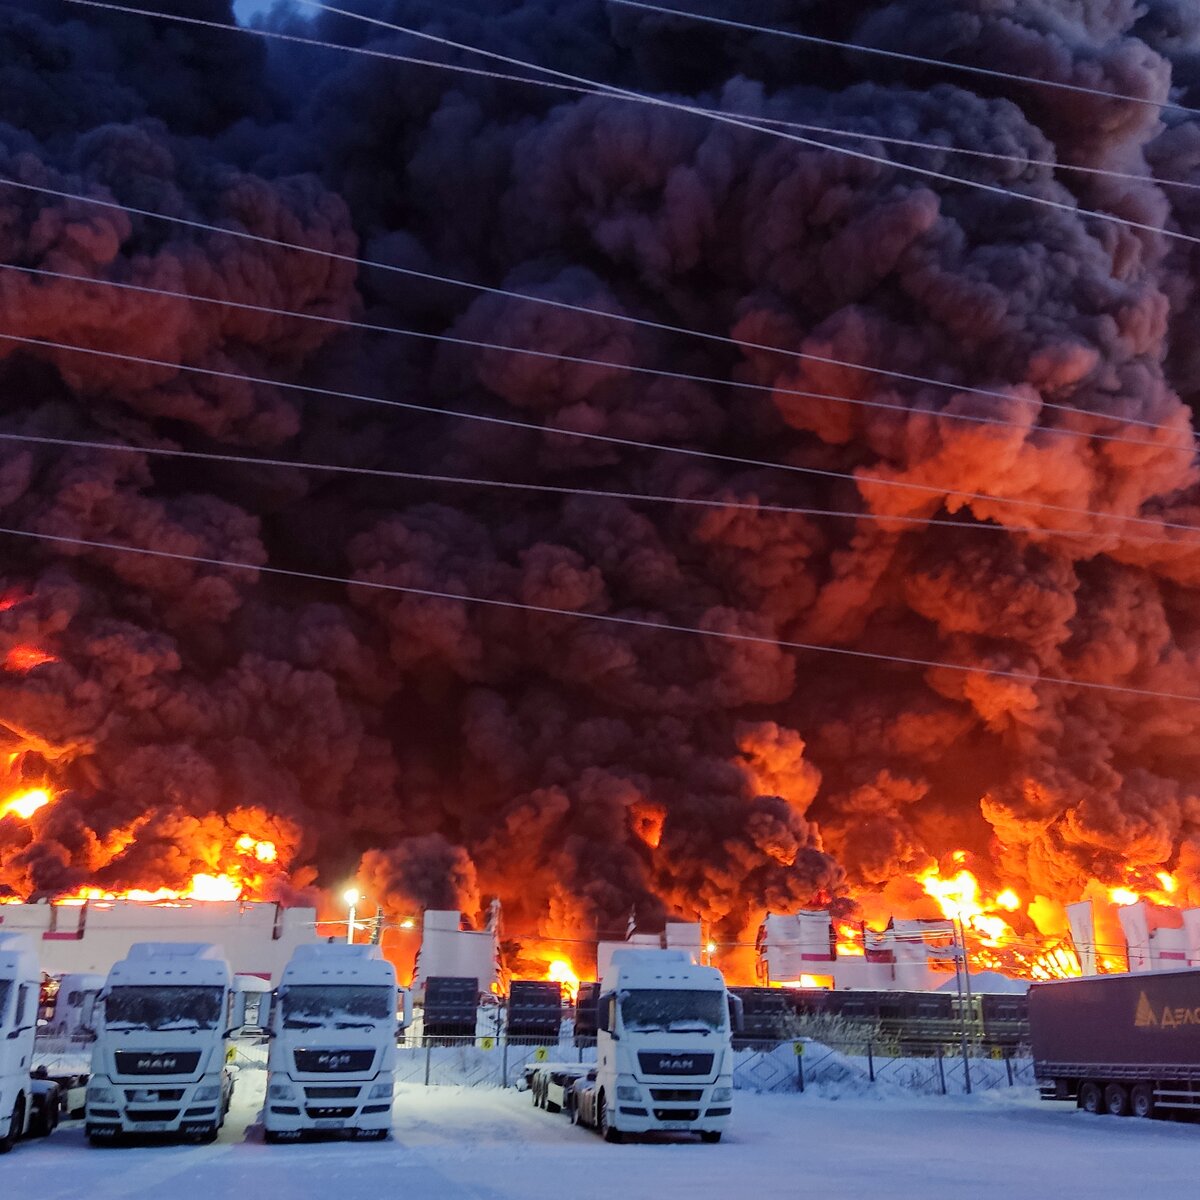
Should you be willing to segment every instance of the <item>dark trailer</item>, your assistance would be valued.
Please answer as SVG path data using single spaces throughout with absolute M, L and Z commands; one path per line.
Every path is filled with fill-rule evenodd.
M 1158 1110 L 1200 1110 L 1200 969 L 1090 977 L 1032 985 L 1029 992 L 1029 1015 L 1032 1052 L 1041 1096 L 1046 1099 L 1074 1099 L 1085 1111 L 1150 1117 Z

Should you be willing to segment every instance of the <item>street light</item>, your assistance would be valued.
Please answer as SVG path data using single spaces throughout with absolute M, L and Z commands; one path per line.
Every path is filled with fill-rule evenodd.
M 346 938 L 347 944 L 353 944 L 356 925 L 356 907 L 361 899 L 359 891 L 355 888 L 350 888 L 345 891 L 343 898 L 348 906 L 347 936 Z
M 405 917 L 400 922 L 400 929 L 410 930 L 415 927 L 415 920 L 411 917 Z

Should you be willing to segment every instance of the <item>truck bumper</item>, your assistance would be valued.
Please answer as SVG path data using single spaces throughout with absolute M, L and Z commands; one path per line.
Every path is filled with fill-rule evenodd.
M 176 1084 L 156 1082 L 152 1085 L 113 1082 L 94 1076 L 91 1084 L 104 1088 L 105 1098 L 97 1099 L 89 1095 L 84 1112 L 87 1136 L 94 1140 L 110 1140 L 120 1136 L 207 1136 L 215 1134 L 222 1124 L 225 1105 L 232 1092 L 232 1083 L 229 1079 L 206 1077 L 196 1083 Z M 209 1093 L 202 1099 L 197 1098 L 196 1091 L 204 1087 Z M 213 1099 L 211 1091 L 219 1088 L 219 1096 Z
M 263 1125 L 268 1134 L 285 1136 L 290 1140 L 308 1135 L 364 1135 L 378 1137 L 386 1136 L 392 1127 L 392 1097 L 370 1097 L 371 1088 L 382 1082 L 377 1078 L 367 1082 L 341 1085 L 347 1089 L 357 1088 L 357 1095 L 335 1097 L 308 1094 L 323 1090 L 321 1086 L 277 1079 L 270 1081 L 263 1111 Z M 289 1094 L 272 1094 L 282 1084 Z
M 731 1114 L 731 1104 L 714 1105 L 707 1109 L 702 1109 L 696 1117 L 669 1114 L 657 1115 L 650 1109 L 631 1102 L 621 1102 L 610 1116 L 611 1122 L 622 1132 L 634 1134 L 656 1132 L 672 1133 L 677 1132 L 713 1133 L 722 1132 L 727 1128 Z

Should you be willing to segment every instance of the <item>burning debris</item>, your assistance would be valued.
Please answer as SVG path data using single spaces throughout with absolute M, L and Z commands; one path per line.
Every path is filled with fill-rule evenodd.
M 130 895 L 296 897 L 354 876 L 399 912 L 504 903 L 508 928 L 560 942 L 619 935 L 632 905 L 646 927 L 699 918 L 733 975 L 752 972 L 754 934 L 765 913 L 828 907 L 847 947 L 891 915 L 960 919 L 980 963 L 1030 975 L 1066 970 L 1067 903 L 1108 892 L 1200 905 L 1199 706 L 1146 695 L 1197 692 L 1200 513 L 1190 420 L 1200 387 L 1194 247 L 1153 230 L 1200 237 L 1197 162 L 1196 120 L 1158 102 L 1200 102 L 1200 21 L 1166 0 L 1061 6 L 908 0 L 772 7 L 762 18 L 787 27 L 1096 88 L 1073 92 L 831 53 L 602 4 L 461 2 L 426 19 L 429 30 L 561 68 L 759 118 L 849 129 L 878 163 L 654 108 L 37 0 L 15 0 L 1 12 L 0 176 L 68 195 L 3 188 L 2 333 L 123 355 L 111 358 L 0 340 L 6 434 L 303 461 L 750 505 L 718 509 L 187 460 L 38 442 L 0 441 L 0 525 L 68 540 L 6 543 L 0 592 L 0 752 L 12 755 L 0 810 L 0 891 L 16 896 Z M 350 393 L 737 457 L 737 464 L 351 402 Z M 322 13 L 314 37 L 413 53 L 403 36 Z M 429 590 L 442 598 L 259 575 L 221 560 Z M 795 651 L 776 640 L 979 667 L 968 673 Z M 618 626 L 465 602 L 454 594 L 643 622 Z M 355 265 L 355 258 L 486 284 L 488 294 Z M 1052 201 L 1041 207 L 953 182 L 956 177 Z M 755 636 L 762 642 L 684 636 L 661 624 Z M 232 23 L 229 0 L 206 0 L 195 15 Z M 373 3 L 372 15 L 403 22 L 411 7 Z M 1137 691 L 1038 685 L 1032 675 Z M 347 321 L 460 339 L 392 336 Z M 70 539 L 179 555 L 140 557 Z M 208 297 L 214 305 L 112 284 Z M 747 465 L 775 460 L 818 475 Z

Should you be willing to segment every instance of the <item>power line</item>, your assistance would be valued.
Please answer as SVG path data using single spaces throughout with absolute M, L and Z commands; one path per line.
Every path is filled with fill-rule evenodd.
M 842 41 L 775 27 L 762 26 L 726 18 L 658 5 L 640 0 L 604 0 L 613 5 L 653 12 L 755 33 L 777 36 L 816 45 L 983 76 L 1093 96 L 1108 100 L 1118 100 L 1158 109 L 1166 109 L 1200 117 L 1200 109 L 1165 100 L 1158 100 L 1081 85 L 897 51 L 855 42 Z M 309 0 L 296 0 L 307 4 Z
M 1130 438 L 1060 426 L 1032 425 L 1027 422 L 941 410 L 914 408 L 907 405 L 675 371 L 492 342 L 294 310 L 128 282 L 86 276 L 25 265 L 0 263 L 0 269 L 53 279 L 187 301 L 389 335 L 595 367 L 724 388 L 823 401 L 894 412 L 916 418 L 953 420 L 1016 429 L 1035 434 L 1041 433 L 1139 446 L 1194 455 L 1197 447 L 1193 438 L 1189 446 L 1170 446 L 1156 440 Z M 1039 400 L 1039 407 L 1118 422 L 1121 417 L 1100 417 L 1069 405 Z M 1168 425 L 1156 424 L 1149 427 L 1161 432 L 1185 433 Z M 1024 397 L 1012 396 L 1023 403 L 1033 403 Z
M 1106 536 L 1098 531 L 1045 529 L 1037 526 L 1013 526 L 976 523 L 968 525 L 952 519 L 915 517 L 716 498 L 664 495 L 452 475 L 201 451 L 170 447 L 132 444 L 0 431 L 0 442 L 6 442 L 183 459 L 243 466 L 268 467 L 455 486 L 474 487 L 623 501 L 751 512 L 756 514 L 789 515 L 875 521 L 923 527 L 932 526 L 972 532 L 1041 534 L 1050 537 L 1093 539 Z M 1121 544 L 1182 546 L 1189 544 L 1173 538 L 1120 537 Z
M 986 183 L 782 132 L 752 118 L 742 119 L 720 110 L 707 109 L 619 88 L 494 52 L 360 14 L 317 4 L 312 0 L 295 0 L 316 8 L 385 27 L 391 30 L 570 80 L 578 81 L 606 96 L 706 117 L 740 128 L 777 137 L 799 144 L 987 192 L 1147 232 L 1192 244 L 1200 244 L 1200 237 L 1124 218 L 1112 213 L 1082 208 L 1077 205 L 1033 195 Z M 262 31 L 189 18 L 177 18 L 172 14 L 91 0 L 66 0 L 81 6 L 208 26 L 235 32 L 257 33 Z M 432 66 L 442 65 L 373 51 L 376 56 Z M 347 51 L 352 48 L 300 38 L 290 39 Z M 516 81 L 535 86 L 547 86 L 546 81 L 514 77 Z M 456 71 L 461 69 L 448 63 L 444 69 Z M 479 75 L 484 73 L 475 70 L 468 73 Z
M 436 406 L 290 382 L 107 350 L 98 349 L 0 331 L 0 340 L 91 356 L 166 368 L 175 371 L 295 391 L 309 395 L 343 399 L 519 429 L 540 434 L 548 434 L 760 468 L 775 469 L 805 475 L 918 492 L 928 495 L 983 501 L 1109 521 L 1196 533 L 1200 528 L 1190 523 L 1081 509 L 1034 500 L 971 491 L 859 473 L 853 473 L 752 458 L 640 440 L 489 415 L 441 408 Z
M 80 5 L 251 36 L 418 66 L 497 81 L 509 82 L 582 96 L 612 97 L 604 87 L 591 87 L 518 75 L 456 63 L 442 62 L 361 46 L 352 46 L 259 27 L 235 25 L 176 14 L 91 0 L 67 0 Z M 958 155 L 1009 163 L 1025 167 L 1034 166 L 1126 181 L 1200 191 L 1200 183 L 1112 169 L 989 151 L 934 142 L 920 141 L 714 108 L 703 108 L 706 115 L 741 117 L 765 125 Z
M 297 4 L 361 21 L 443 46 L 480 55 L 487 58 L 601 89 L 614 98 L 707 118 L 734 127 L 765 134 L 798 144 L 827 150 L 837 154 L 1012 199 L 1016 199 L 1066 212 L 1076 216 L 1084 216 L 1200 246 L 1200 237 L 1121 217 L 1116 214 L 1016 191 L 999 185 L 986 183 L 848 148 L 817 141 L 713 110 L 618 87 L 455 40 L 310 0 L 295 0 Z M 98 6 L 97 0 L 70 0 L 70 2 Z
M 569 618 L 663 633 L 677 633 L 727 641 L 770 646 L 777 649 L 827 654 L 875 662 L 1016 680 L 1035 685 L 1051 685 L 1149 699 L 1200 703 L 1200 694 L 1178 693 L 1037 674 L 1032 672 L 985 667 L 782 639 L 755 634 L 713 629 L 613 614 L 588 612 L 426 588 L 239 561 L 9 527 L 0 527 L 0 535 L 196 564 L 383 592 L 418 596 L 477 605 L 489 608 Z
M 0 176 L 0 185 L 53 196 L 212 233 L 374 269 L 538 305 L 726 345 L 742 350 L 755 349 L 783 356 L 944 389 L 963 394 L 1003 400 L 1009 404 L 1016 398 L 1013 393 L 956 383 L 732 337 L 546 297 L 468 281 L 411 268 L 358 257 L 179 216 L 175 216 L 86 195 Z M 1099 413 L 1038 399 L 1043 407 L 1061 408 L 1077 417 L 1158 430 L 1170 428 L 1148 419 Z M 69 0 L 75 3 L 91 3 L 95 0 Z

